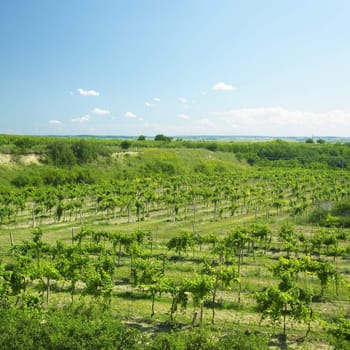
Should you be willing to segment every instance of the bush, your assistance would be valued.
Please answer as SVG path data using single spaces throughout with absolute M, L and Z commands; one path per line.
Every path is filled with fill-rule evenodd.
M 332 227 L 342 227 L 346 228 L 350 227 L 350 201 L 343 201 L 335 204 L 334 208 L 320 208 L 322 207 L 317 208 L 310 214 L 309 219 L 311 223 L 318 224 L 321 226 Z
M 331 342 L 335 347 L 335 349 L 342 350 L 346 350 L 350 348 L 350 320 L 344 318 L 340 318 L 335 321 L 331 323 L 326 326 L 327 331 L 330 336 L 330 340 Z
M 269 349 L 268 342 L 268 338 L 265 334 L 252 333 L 248 331 L 244 333 L 238 333 L 230 334 L 220 339 L 217 349 L 220 350 L 226 350 L 230 349 L 235 350 L 265 350 Z
M 170 137 L 168 137 L 162 134 L 157 134 L 154 139 L 156 141 L 160 141 L 169 142 L 173 139 Z
M 332 215 L 337 216 L 350 217 L 350 201 L 344 201 L 337 203 L 333 209 L 331 210 Z
M 248 331 L 244 333 L 236 332 L 223 336 L 217 337 L 211 331 L 204 328 L 193 330 L 187 333 L 183 332 L 176 332 L 167 334 L 161 333 L 156 336 L 146 349 L 149 350 L 228 350 L 268 350 L 268 337 L 262 334 L 252 333 Z
M 46 312 L 41 312 L 34 310 L 19 310 L 14 308 L 6 309 L 1 309 L 0 314 L 2 322 L 0 324 L 0 348 L 10 350 L 39 350 L 44 349 L 53 350 L 58 349 L 62 350 L 81 349 L 91 350 L 102 349 L 118 349 L 122 350 L 141 349 L 142 337 L 138 331 L 132 328 L 127 327 L 109 313 L 109 311 L 103 310 L 97 307 L 79 305 L 76 307 L 70 307 L 62 309 L 52 309 Z
M 324 226 L 326 221 L 327 216 L 329 213 L 329 211 L 323 208 L 315 208 L 311 213 L 309 217 L 309 221 L 312 223 L 322 225 L 320 226 Z
M 120 145 L 123 150 L 129 149 L 131 145 L 131 142 L 127 140 L 125 140 L 121 142 Z
M 182 337 L 180 333 L 160 333 L 151 341 L 146 349 L 149 350 L 184 350 L 185 348 L 185 338 L 183 335 Z

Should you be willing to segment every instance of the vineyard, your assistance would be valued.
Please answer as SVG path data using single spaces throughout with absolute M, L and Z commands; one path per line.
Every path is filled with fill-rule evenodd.
M 0 301 L 1 305 L 0 348 L 15 349 L 317 349 L 348 349 L 350 340 L 350 174 L 347 166 L 350 161 L 350 148 L 348 144 L 307 143 L 278 141 L 255 143 L 197 142 L 174 140 L 109 140 L 0 136 L 0 150 L 7 158 L 0 167 L 2 182 L 0 186 Z M 25 155 L 33 162 L 23 161 Z

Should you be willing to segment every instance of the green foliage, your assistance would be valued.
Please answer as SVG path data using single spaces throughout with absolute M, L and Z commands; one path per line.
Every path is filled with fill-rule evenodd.
M 323 208 L 316 208 L 310 213 L 309 218 L 309 222 L 312 223 L 318 224 L 322 226 L 325 226 L 326 224 L 326 219 L 329 212 L 327 209 Z
M 302 260 L 294 259 L 287 259 L 281 257 L 278 264 L 272 267 L 273 274 L 279 279 L 279 283 L 265 288 L 264 290 L 255 294 L 258 306 L 258 310 L 262 315 L 262 319 L 267 317 L 276 322 L 283 318 L 283 333 L 286 337 L 286 321 L 288 317 L 294 320 L 308 324 L 307 335 L 310 330 L 310 325 L 313 315 L 311 303 L 313 294 L 312 291 L 306 288 L 302 288 L 297 284 L 298 278 L 298 274 L 302 272 L 316 273 L 320 279 L 321 274 L 328 282 L 330 274 L 320 272 L 326 270 L 321 267 L 322 263 L 313 260 L 307 257 Z M 321 279 L 321 284 L 323 283 Z
M 169 240 L 166 246 L 167 246 L 168 250 L 175 250 L 176 254 L 177 253 L 180 257 L 182 253 L 186 253 L 188 249 L 193 247 L 195 238 L 193 233 L 189 232 L 184 232 L 179 235 L 174 237 Z
M 53 326 L 46 332 L 46 325 L 64 320 L 64 315 L 54 320 L 54 303 L 58 301 L 61 311 L 68 312 L 64 304 L 76 306 L 79 300 L 102 306 L 105 311 L 113 310 L 133 319 L 139 326 L 149 322 L 150 327 L 159 325 L 181 331 L 157 335 L 148 333 L 145 337 L 133 330 L 120 348 L 167 349 L 253 349 L 266 348 L 266 342 L 253 329 L 264 329 L 265 325 L 258 326 L 256 309 L 251 304 L 251 296 L 259 290 L 256 300 L 262 315 L 288 326 L 295 321 L 307 324 L 292 330 L 293 336 L 311 326 L 313 302 L 317 302 L 317 310 L 325 310 L 324 319 L 332 310 L 346 309 L 349 258 L 348 231 L 342 229 L 350 219 L 349 211 L 350 176 L 345 167 L 349 159 L 349 145 L 277 141 L 249 143 L 243 142 L 198 142 L 175 140 L 164 142 L 149 140 L 101 140 L 86 138 L 44 138 L 36 141 L 13 137 L 0 138 L 0 145 L 13 155 L 11 165 L 0 167 L 0 223 L 3 234 L 1 239 L 0 306 L 8 310 L 14 306 L 28 315 L 40 314 L 42 331 L 29 324 L 32 336 L 46 339 L 46 348 L 50 348 L 50 339 L 56 339 L 56 348 L 64 348 L 63 343 L 78 347 L 74 339 L 66 338 L 64 324 Z M 18 153 L 35 150 L 41 156 L 42 164 L 24 166 Z M 331 228 L 319 229 L 304 221 L 312 205 L 320 209 L 313 213 L 315 221 Z M 72 321 L 65 324 L 76 338 L 91 338 L 88 329 L 86 334 Z M 101 343 L 90 341 L 96 348 L 119 348 L 104 341 L 104 333 L 93 326 Z M 252 328 L 247 334 L 231 331 L 240 315 L 240 329 L 248 321 Z M 96 314 L 85 309 L 90 320 L 107 317 L 102 309 Z M 120 299 L 132 296 L 132 316 Z M 205 328 L 211 310 L 213 324 L 216 309 L 216 323 L 210 330 Z M 192 319 L 192 327 L 201 324 L 200 330 L 190 330 L 192 311 L 202 316 Z M 39 226 L 48 231 L 45 235 L 38 228 L 30 235 L 30 228 Z M 166 257 L 167 248 L 182 256 Z M 148 302 L 153 320 L 146 319 Z M 271 261 L 281 258 L 271 269 L 266 268 Z M 132 146 L 132 152 L 120 152 L 125 147 Z M 202 270 L 202 261 L 212 262 Z M 51 244 L 57 237 L 64 241 Z M 345 284 L 340 284 L 340 273 L 343 277 Z M 319 323 L 312 324 L 319 332 Z M 126 326 L 123 334 L 129 334 Z
M 61 167 L 70 167 L 77 164 L 81 165 L 84 164 L 90 163 L 95 160 L 96 160 L 98 155 L 106 155 L 105 150 L 101 144 L 92 139 L 66 139 L 63 138 L 59 139 L 54 139 L 46 144 L 46 152 L 48 159 L 48 163 Z
M 256 334 L 248 332 L 244 333 L 235 332 L 224 336 L 216 336 L 206 329 L 196 329 L 184 332 L 159 333 L 152 339 L 147 339 L 137 330 L 126 326 L 108 310 L 96 306 L 81 304 L 75 306 L 60 308 L 51 308 L 46 311 L 27 309 L 25 311 L 14 308 L 0 308 L 1 321 L 0 326 L 0 348 L 10 350 L 34 350 L 41 349 L 56 350 L 99 349 L 110 350 L 114 349 L 127 350 L 222 350 L 228 349 L 253 350 L 263 350 L 268 349 L 266 336 L 262 334 Z
M 321 226 L 330 227 L 350 227 L 350 202 L 347 200 L 341 200 L 343 201 L 338 201 L 332 204 L 330 208 L 326 208 L 318 207 L 313 210 L 309 216 L 310 223 L 315 223 Z
M 178 332 L 174 332 L 170 333 L 158 333 L 150 343 L 145 349 L 150 350 L 185 350 L 186 343 L 186 339 L 183 335 Z
M 108 312 L 97 307 L 87 306 L 82 304 L 75 307 L 69 307 L 62 309 L 51 309 L 46 312 L 40 312 L 28 310 L 25 312 L 13 308 L 0 310 L 1 319 L 0 328 L 0 349 L 14 350 L 49 349 L 53 350 L 60 349 L 64 350 L 91 349 L 121 349 L 126 350 L 137 349 L 141 349 L 140 343 L 142 338 L 140 334 L 135 330 L 122 325 L 120 321 L 113 316 Z
M 243 333 L 237 332 L 232 333 L 234 334 L 229 334 L 220 338 L 218 344 L 217 349 L 224 350 L 230 349 L 235 350 L 265 350 L 269 349 L 268 341 L 268 337 L 262 333 L 256 333 L 248 331 Z
M 85 164 L 95 160 L 99 156 L 106 156 L 120 147 L 130 146 L 129 142 L 136 147 L 149 148 L 155 147 L 172 148 L 205 149 L 213 151 L 230 152 L 234 153 L 238 159 L 245 160 L 248 164 L 256 166 L 299 167 L 322 168 L 322 167 L 345 168 L 350 164 L 350 148 L 347 144 L 335 143 L 325 143 L 323 139 L 319 139 L 315 143 L 312 139 L 308 139 L 304 142 L 290 142 L 278 140 L 263 142 L 226 142 L 175 140 L 162 134 L 157 134 L 153 140 L 148 140 L 141 134 L 137 140 L 124 142 L 116 139 L 74 138 L 35 137 L 8 135 L 2 135 L 0 142 L 0 150 L 5 153 L 20 154 L 35 153 L 48 156 L 48 162 L 58 166 L 71 166 L 75 164 Z
M 207 149 L 211 151 L 217 151 L 218 149 L 218 144 L 215 142 L 210 142 L 212 143 L 208 143 L 206 146 Z
M 279 237 L 283 243 L 284 247 L 285 250 L 289 253 L 296 245 L 296 241 L 294 231 L 294 227 L 291 225 L 285 224 L 283 225 L 282 225 L 279 231 Z
M 154 138 L 155 141 L 158 141 L 169 142 L 173 139 L 170 137 L 168 137 L 162 134 L 157 134 Z
M 335 346 L 335 349 L 340 350 L 345 350 L 349 349 L 350 345 L 350 320 L 346 318 L 342 317 L 339 318 L 327 324 L 325 328 L 330 336 L 332 344 Z
M 146 349 L 149 350 L 229 350 L 265 350 L 269 349 L 267 336 L 263 334 L 255 333 L 249 331 L 243 332 L 234 331 L 224 336 L 215 336 L 208 330 L 203 328 L 199 329 L 195 329 L 185 333 L 181 332 L 174 332 L 167 334 L 161 333 L 156 336 Z
M 47 149 L 47 154 L 50 161 L 56 166 L 68 166 L 68 167 L 72 166 L 77 163 L 77 160 L 75 155 L 71 144 L 64 140 L 58 140 L 48 144 Z
M 188 283 L 187 289 L 192 295 L 193 302 L 195 307 L 200 307 L 211 292 L 213 288 L 214 284 L 214 279 L 210 277 L 206 276 L 201 276 L 197 275 L 192 278 Z
M 120 145 L 123 150 L 126 150 L 130 148 L 132 144 L 129 140 L 125 140 L 121 142 Z
M 341 201 L 336 203 L 333 209 L 331 210 L 331 214 L 335 216 L 348 217 L 350 217 L 350 201 Z

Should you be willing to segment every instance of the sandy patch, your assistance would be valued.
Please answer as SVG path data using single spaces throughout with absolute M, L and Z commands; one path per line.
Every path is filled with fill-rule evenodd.
M 132 151 L 127 151 L 123 152 L 116 152 L 112 154 L 112 157 L 115 158 L 120 158 L 126 156 L 126 155 L 131 156 L 135 156 L 140 152 Z
M 27 155 L 22 155 L 20 158 L 20 162 L 24 164 L 40 164 L 39 158 L 41 157 L 35 154 L 29 154 Z
M 12 162 L 12 158 L 11 155 L 5 154 L 1 154 L 0 152 L 0 164 L 8 164 Z
M 25 165 L 32 164 L 40 164 L 40 156 L 36 154 L 31 154 L 18 156 L 14 156 L 10 154 L 6 154 L 0 153 L 0 165 L 12 165 L 16 163 L 25 164 Z

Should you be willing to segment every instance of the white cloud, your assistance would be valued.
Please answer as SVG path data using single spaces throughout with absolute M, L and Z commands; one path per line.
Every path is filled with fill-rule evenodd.
M 190 117 L 188 115 L 184 114 L 179 114 L 178 113 L 177 118 L 184 119 L 189 119 Z
M 204 119 L 197 120 L 196 124 L 203 127 L 203 126 L 206 127 L 217 129 L 217 127 L 216 123 L 213 122 L 207 118 L 202 118 Z
M 184 104 L 187 103 L 187 99 L 184 97 L 180 97 L 179 96 L 178 101 Z
M 80 95 L 85 96 L 99 96 L 100 94 L 100 93 L 94 90 L 86 90 L 79 88 L 76 90 L 78 91 Z
M 158 127 L 159 131 L 167 135 L 227 135 L 227 131 L 228 129 L 226 123 L 222 122 L 218 122 L 215 118 L 211 119 L 206 117 L 199 119 L 189 119 L 186 123 L 186 128 L 182 122 L 162 125 Z
M 302 111 L 290 111 L 282 107 L 259 107 L 257 108 L 248 108 L 234 109 L 223 112 L 216 112 L 212 114 L 217 117 L 217 124 L 225 123 L 228 131 L 232 134 L 260 135 L 271 136 L 306 136 L 310 135 L 331 136 L 348 136 L 348 130 L 350 130 L 350 112 L 337 110 L 321 113 Z
M 155 103 L 150 102 L 149 101 L 145 102 L 145 105 L 148 107 L 153 107 L 157 105 L 158 104 L 155 104 L 158 102 L 162 101 L 161 100 L 161 99 L 157 97 L 154 97 L 151 99 L 151 101 L 155 102 L 157 102 Z
M 123 115 L 127 118 L 135 118 L 138 116 L 132 112 L 128 111 L 130 112 L 127 112 Z
M 238 89 L 234 86 L 229 84 L 227 84 L 223 82 L 219 82 L 215 84 L 214 84 L 212 88 L 213 90 L 220 91 L 232 91 Z
M 97 115 L 109 115 L 110 113 L 110 111 L 108 110 L 97 108 L 95 108 L 90 112 Z
M 71 120 L 73 123 L 77 123 L 81 124 L 87 122 L 90 118 L 90 116 L 89 115 L 85 115 L 80 117 L 79 117 L 71 119 Z
M 57 126 L 62 124 L 61 121 L 57 120 L 51 120 L 50 119 L 49 124 Z

